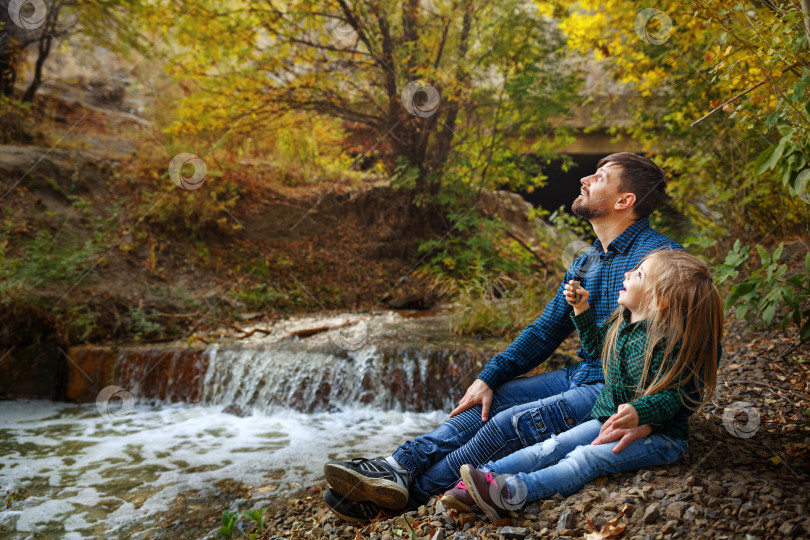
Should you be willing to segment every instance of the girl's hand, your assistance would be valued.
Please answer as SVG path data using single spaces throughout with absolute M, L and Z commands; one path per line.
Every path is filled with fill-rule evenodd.
M 652 433 L 652 429 L 650 424 L 645 424 L 632 429 L 609 429 L 599 434 L 599 436 L 590 444 L 597 445 L 612 442 L 618 440 L 618 442 L 613 449 L 613 453 L 618 453 L 633 441 L 646 437 Z
M 637 412 L 633 406 L 629 404 L 620 404 L 617 411 L 618 412 L 613 415 L 604 423 L 600 429 L 600 434 L 610 429 L 632 429 L 638 427 L 639 423 L 639 420 Z
M 588 309 L 589 305 L 587 300 L 589 296 L 589 292 L 580 286 L 578 281 L 571 280 L 568 284 L 565 285 L 564 292 L 566 300 L 574 309 L 575 315 L 578 315 Z

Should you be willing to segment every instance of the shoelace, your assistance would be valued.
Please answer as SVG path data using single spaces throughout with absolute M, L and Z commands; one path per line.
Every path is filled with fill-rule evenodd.
M 488 484 L 494 484 L 496 483 L 492 473 L 484 473 L 485 477 L 486 481 L 487 479 Z M 460 480 L 456 486 L 456 488 L 461 489 L 467 490 L 464 480 Z

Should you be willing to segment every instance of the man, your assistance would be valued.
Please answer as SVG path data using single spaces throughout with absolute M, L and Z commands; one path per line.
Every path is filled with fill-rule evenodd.
M 349 520 L 360 521 L 372 519 L 382 511 L 396 513 L 409 505 L 424 504 L 430 496 L 450 489 L 458 482 L 460 466 L 465 463 L 478 466 L 565 431 L 587 419 L 603 383 L 600 358 L 591 358 L 582 348 L 576 354 L 584 360 L 565 369 L 530 377 L 519 377 L 544 362 L 574 329 L 569 314 L 572 309 L 563 296 L 564 285 L 571 280 L 578 280 L 591 294 L 590 301 L 597 323 L 601 325 L 615 308 L 625 272 L 632 270 L 651 251 L 661 249 L 684 249 L 679 244 L 650 228 L 648 216 L 665 199 L 665 175 L 651 159 L 623 151 L 600 159 L 596 173 L 581 179 L 581 192 L 572 205 L 573 212 L 591 223 L 597 238 L 588 252 L 571 263 L 555 296 L 546 306 L 541 316 L 532 323 L 501 353 L 490 359 L 445 423 L 434 430 L 402 445 L 389 458 L 357 459 L 350 462 L 328 462 L 323 469 L 332 488 L 324 493 L 325 502 L 337 515 Z M 630 430 L 615 430 L 601 434 L 598 443 L 622 439 L 616 451 L 650 431 L 647 425 Z

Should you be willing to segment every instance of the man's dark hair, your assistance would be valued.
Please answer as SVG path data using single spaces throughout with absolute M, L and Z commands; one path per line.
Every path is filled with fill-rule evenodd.
M 620 152 L 606 156 L 599 161 L 597 167 L 598 168 L 609 162 L 621 167 L 619 191 L 630 192 L 636 195 L 636 200 L 633 207 L 635 213 L 639 219 L 649 216 L 665 199 L 666 184 L 664 171 L 650 159 L 630 152 Z

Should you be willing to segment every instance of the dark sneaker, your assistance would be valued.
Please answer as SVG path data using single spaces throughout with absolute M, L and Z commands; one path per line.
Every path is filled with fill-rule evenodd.
M 361 523 L 367 523 L 374 519 L 386 517 L 392 517 L 399 512 L 396 510 L 392 510 L 381 507 L 371 502 L 367 501 L 358 502 L 349 500 L 339 495 L 329 488 L 324 493 L 323 497 L 325 502 L 332 512 L 341 518 L 347 521 Z
M 386 508 L 393 509 L 402 509 L 407 505 L 409 495 L 408 488 L 411 478 L 410 473 L 397 471 L 381 457 L 373 459 L 357 458 L 349 462 L 328 462 L 324 467 L 324 472 L 327 480 L 337 494 L 352 501 L 369 501 Z
M 444 506 L 463 512 L 471 512 L 475 502 L 467 489 L 463 480 L 461 479 L 455 487 L 445 492 L 440 499 Z
M 481 472 L 470 464 L 461 465 L 460 472 L 469 493 L 475 502 L 491 521 L 495 521 L 506 516 L 509 511 L 521 508 L 526 501 L 527 490 L 519 485 L 510 485 L 507 481 L 510 475 L 504 476 Z

